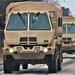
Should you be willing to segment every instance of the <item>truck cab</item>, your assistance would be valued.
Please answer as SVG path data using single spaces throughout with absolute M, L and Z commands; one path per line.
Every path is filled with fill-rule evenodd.
M 63 17 L 63 28 L 62 41 L 63 41 L 62 48 L 63 52 L 66 52 L 70 54 L 74 52 L 75 52 L 75 37 L 74 39 L 75 35 L 75 17 Z
M 25 3 L 19 2 L 21 3 L 12 3 L 7 7 L 6 12 L 7 13 L 6 18 L 6 24 L 4 32 L 5 36 L 4 45 L 3 53 L 4 61 L 4 72 L 7 73 L 12 73 L 14 71 L 19 71 L 20 64 L 22 64 L 22 68 L 27 70 L 28 64 L 47 64 L 48 66 L 48 72 L 50 73 L 54 73 L 61 69 L 61 57 L 62 55 L 60 39 L 58 39 L 62 36 L 58 36 L 62 33 L 57 32 L 58 28 L 61 28 L 62 25 L 60 25 L 61 24 L 61 20 L 60 22 L 62 15 L 61 17 L 62 12 L 55 4 L 51 3 L 29 2 L 23 2 Z M 55 9 L 56 7 L 59 13 L 60 13 L 58 17 L 56 10 Z M 50 5 L 50 7 L 54 6 L 54 8 L 53 9 L 49 8 Z M 45 9 L 43 8 L 44 4 L 46 8 Z M 8 64 L 11 63 L 9 67 L 8 68 Z M 58 22 L 59 23 L 59 27 L 58 24 Z M 28 7 L 31 6 L 33 7 Z M 57 19 L 60 18 L 59 20 Z M 57 66 L 58 64 L 58 68 Z

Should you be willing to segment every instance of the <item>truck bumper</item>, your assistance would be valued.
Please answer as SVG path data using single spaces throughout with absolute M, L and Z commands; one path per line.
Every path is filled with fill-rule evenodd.
M 5 56 L 8 55 L 12 56 L 15 60 L 19 60 L 32 59 L 44 59 L 46 55 L 52 55 L 51 51 L 50 53 L 45 53 L 41 52 L 39 53 L 22 53 L 14 54 L 16 53 L 9 54 L 11 53 L 6 53 L 2 54 Z
M 45 48 L 47 49 L 47 51 L 45 50 L 44 52 L 44 48 L 41 46 L 35 46 L 31 49 L 27 48 L 29 49 L 24 49 L 24 47 L 22 46 L 15 46 L 13 49 L 12 47 L 13 51 L 14 52 L 10 53 L 9 49 L 5 49 L 3 53 L 6 57 L 6 55 L 10 55 L 15 59 L 21 59 L 19 60 L 26 59 L 45 59 L 43 58 L 47 55 L 54 55 L 54 47 L 53 49 L 49 48 Z M 45 51 L 46 51 L 46 52 L 45 53 Z
M 62 51 L 65 52 L 75 52 L 75 46 L 71 46 L 67 45 L 69 46 L 62 46 Z

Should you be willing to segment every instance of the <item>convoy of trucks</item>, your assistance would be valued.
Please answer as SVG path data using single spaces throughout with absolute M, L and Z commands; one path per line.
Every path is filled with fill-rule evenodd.
M 62 40 L 62 51 L 65 52 L 70 53 L 70 54 L 74 52 L 75 52 L 75 17 L 63 17 L 62 19 L 63 23 L 62 21 L 63 25 L 63 29 Z
M 3 61 L 4 73 L 13 73 L 13 71 L 19 71 L 20 69 L 20 64 L 22 64 L 22 68 L 25 69 L 29 68 L 28 67 L 28 64 L 34 64 L 32 65 L 39 64 L 47 64 L 48 66 L 48 72 L 51 73 L 56 73 L 57 71 L 61 71 L 61 67 L 63 60 L 63 58 L 62 53 L 64 52 L 71 53 L 75 52 L 75 21 L 75 17 L 62 17 L 62 12 L 61 7 L 53 3 L 41 2 L 33 2 L 29 1 L 31 2 L 19 2 L 11 3 L 7 6 L 6 10 L 5 25 L 4 33 L 5 37 L 4 41 L 3 56 Z
M 62 36 L 62 11 L 60 7 L 55 4 L 51 3 L 41 2 L 15 2 L 17 3 L 13 3 L 9 4 L 7 8 L 6 9 L 6 23 L 4 31 L 5 38 L 4 40 L 3 57 L 4 73 L 12 73 L 14 71 L 19 71 L 20 67 L 20 64 L 22 64 L 22 68 L 25 69 L 29 68 L 28 67 L 28 64 L 47 64 L 48 66 L 48 72 L 51 73 L 56 73 L 57 71 L 61 71 L 62 55 L 62 42 L 61 44 Z

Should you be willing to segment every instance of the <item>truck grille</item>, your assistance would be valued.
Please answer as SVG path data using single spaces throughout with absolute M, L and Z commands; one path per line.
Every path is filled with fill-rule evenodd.
M 28 41 L 28 38 L 26 37 L 21 37 L 20 40 L 20 42 L 23 42 Z
M 72 40 L 72 38 L 67 38 L 67 40 L 71 42 Z
M 62 41 L 66 41 L 66 38 L 62 38 Z
M 36 37 L 29 37 L 29 41 L 35 41 L 36 42 L 37 41 Z
M 25 44 L 27 43 L 32 44 L 36 44 L 37 42 L 37 38 L 35 37 L 21 37 L 20 39 L 20 43 L 24 43 L 22 44 L 26 43 Z
M 62 40 L 64 43 L 65 44 L 69 43 L 68 44 L 72 41 L 72 38 L 68 37 L 66 38 L 62 38 Z

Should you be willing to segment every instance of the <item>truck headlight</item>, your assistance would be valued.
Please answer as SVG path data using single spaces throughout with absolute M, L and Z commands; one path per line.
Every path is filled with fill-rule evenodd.
M 46 48 L 44 48 L 44 52 L 47 52 L 49 50 Z
M 11 47 L 9 50 L 10 53 L 13 53 L 13 49 Z

